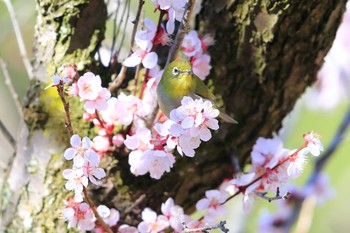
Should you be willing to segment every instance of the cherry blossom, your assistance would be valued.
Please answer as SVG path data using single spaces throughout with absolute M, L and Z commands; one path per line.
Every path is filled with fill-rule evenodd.
M 76 65 L 64 65 L 61 73 L 61 76 L 69 79 L 72 80 L 75 76 L 77 74 Z
M 313 133 L 314 132 L 310 132 L 308 133 L 303 135 L 303 136 L 306 141 L 306 145 L 309 152 L 314 156 L 319 156 L 321 152 L 322 150 L 323 152 L 323 146 L 320 140 L 318 135 Z
M 205 54 L 201 54 L 196 56 L 191 59 L 192 69 L 194 74 L 198 76 L 201 80 L 204 80 L 209 74 L 212 67 L 210 64 L 211 57 L 209 55 Z
M 83 187 L 87 187 L 88 183 L 88 179 L 84 174 L 83 170 L 81 169 L 65 169 L 62 173 L 63 177 L 68 180 L 65 185 L 65 188 L 68 190 L 74 190 L 75 196 L 75 201 L 77 202 L 81 202 L 83 199 L 82 193 L 83 189 Z
M 100 185 L 100 181 L 99 183 L 96 179 L 101 179 L 105 177 L 106 175 L 105 171 L 101 168 L 97 167 L 97 165 L 89 162 L 85 162 L 85 163 L 82 168 L 84 175 L 84 176 L 88 177 L 91 182 L 96 185 Z
M 203 53 L 202 52 L 202 44 L 200 39 L 199 38 L 198 33 L 194 30 L 193 30 L 186 34 L 182 43 L 182 47 L 181 48 L 186 56 L 191 57 L 195 56 L 195 55 Z
M 169 222 L 167 218 L 165 216 L 161 215 L 157 216 L 157 215 L 154 211 L 149 208 L 145 208 L 142 212 L 142 219 L 143 221 L 138 225 L 138 229 L 140 233 L 156 233 L 165 230 L 168 226 L 169 228 Z
M 90 148 L 92 148 L 92 144 L 91 140 L 87 137 L 84 137 L 82 141 L 80 137 L 76 134 L 71 137 L 70 142 L 72 146 L 65 151 L 64 156 L 67 160 L 69 160 L 73 159 L 74 166 L 79 167 L 83 165 L 85 160 L 95 164 L 99 164 L 100 160 L 99 156 Z
M 182 226 L 181 222 L 184 221 L 186 222 L 191 220 L 188 216 L 184 214 L 184 212 L 183 208 L 179 206 L 174 204 L 174 200 L 172 198 L 168 198 L 166 202 L 161 204 L 161 210 L 164 216 L 165 216 L 168 218 L 170 226 L 177 231 L 180 232 L 183 230 L 183 226 Z
M 120 215 L 118 211 L 117 210 L 113 208 L 109 209 L 107 206 L 103 205 L 99 205 L 96 209 L 101 218 L 102 218 L 107 225 L 111 226 L 115 226 L 119 220 L 120 219 Z M 102 232 L 105 232 L 104 229 L 100 229 L 104 231 L 100 231 Z M 94 229 L 95 232 L 100 232 L 95 230 L 97 229 Z
M 77 83 L 79 90 L 79 95 L 82 101 L 83 100 L 95 100 L 98 96 L 101 90 L 102 90 L 101 81 L 100 77 L 98 75 L 96 76 L 92 73 L 91 72 L 87 72 L 81 77 L 79 79 Z
M 205 192 L 205 194 L 206 198 L 204 198 L 198 201 L 196 205 L 197 210 L 205 210 L 204 219 L 205 221 L 210 223 L 214 221 L 219 215 L 222 215 L 226 213 L 226 209 L 224 205 L 222 205 L 226 200 L 228 197 L 227 193 L 225 191 L 213 190 L 209 190 Z
M 126 224 L 121 225 L 118 229 L 118 233 L 138 233 L 138 231 L 136 227 L 130 226 Z
M 93 100 L 86 100 L 85 105 L 84 103 L 84 108 L 88 113 L 92 114 L 96 111 L 94 110 L 102 111 L 108 108 L 107 100 L 111 98 L 111 93 L 106 88 L 102 88 L 98 94 L 98 96 Z
M 166 26 L 167 31 L 170 35 L 174 32 L 175 26 L 175 20 L 180 21 L 181 21 L 184 13 L 185 8 L 186 0 L 152 0 L 152 2 L 156 5 L 162 10 L 166 10 L 168 13 L 168 20 Z
M 67 207 L 63 210 L 63 214 L 65 221 L 68 221 L 68 229 L 75 227 L 80 231 L 88 231 L 92 230 L 95 226 L 95 220 L 96 220 L 90 207 L 87 203 L 80 203 L 72 204 L 72 202 L 69 202 L 65 201 Z

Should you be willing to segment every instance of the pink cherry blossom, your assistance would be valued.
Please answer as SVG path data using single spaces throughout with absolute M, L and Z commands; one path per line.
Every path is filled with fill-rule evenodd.
M 98 75 L 96 76 L 92 73 L 91 72 L 87 72 L 81 77 L 79 79 L 77 83 L 79 90 L 79 95 L 82 101 L 83 100 L 95 100 L 98 96 L 101 90 L 102 90 L 101 81 L 100 77 Z
M 61 74 L 62 77 L 66 77 L 70 79 L 71 81 L 76 74 L 77 74 L 76 65 L 64 65 Z
M 161 215 L 157 216 L 157 215 L 154 211 L 149 208 L 145 208 L 142 212 L 142 219 L 143 221 L 138 225 L 138 229 L 140 233 L 157 233 L 164 230 L 168 227 L 169 227 L 169 222 L 167 218 L 165 216 Z
M 85 163 L 82 168 L 83 172 L 85 177 L 88 177 L 91 182 L 96 185 L 100 185 L 100 181 L 99 183 L 96 179 L 101 179 L 105 177 L 106 175 L 105 171 L 101 168 L 98 167 L 94 164 L 89 162 L 85 162 Z
M 207 190 L 205 194 L 206 198 L 204 198 L 198 201 L 196 205 L 197 210 L 205 210 L 204 220 L 209 222 L 213 222 L 216 218 L 217 217 L 226 213 L 226 209 L 224 205 L 222 205 L 226 200 L 228 197 L 227 193 L 225 191 L 213 190 Z
M 103 205 L 99 205 L 97 208 L 97 211 L 102 218 L 103 218 L 104 222 L 110 226 L 115 226 L 119 220 L 120 219 L 120 215 L 118 211 L 117 210 L 113 208 L 109 209 L 107 206 Z
M 86 100 L 85 105 L 84 103 L 84 108 L 88 113 L 92 114 L 96 111 L 94 110 L 102 111 L 108 108 L 107 100 L 111 98 L 111 93 L 106 88 L 102 88 L 98 94 L 98 96 L 93 100 Z
M 168 20 L 166 26 L 167 31 L 170 35 L 174 32 L 175 26 L 175 20 L 180 21 L 181 21 L 184 13 L 185 8 L 186 0 L 152 0 L 153 3 L 159 7 L 159 9 L 168 11 Z
M 121 225 L 118 229 L 118 233 L 138 233 L 138 231 L 136 227 L 130 226 L 126 224 Z
M 119 133 L 117 134 L 112 137 L 112 141 L 113 145 L 117 146 L 118 147 L 119 147 L 124 144 L 125 139 L 124 135 L 123 135 Z
M 110 146 L 109 138 L 105 136 L 99 136 L 99 135 L 94 138 L 93 139 L 93 148 L 97 151 L 102 154 L 108 151 Z
M 184 215 L 184 211 L 182 207 L 179 206 L 174 204 L 174 200 L 172 198 L 168 198 L 166 202 L 161 204 L 161 210 L 164 216 L 166 216 L 168 219 L 171 227 L 175 230 L 179 232 L 183 231 L 183 227 L 181 223 L 183 221 L 188 222 L 186 221 L 190 221 L 190 219 L 188 216 Z
M 209 74 L 212 67 L 210 64 L 211 57 L 207 54 L 201 54 L 192 58 L 191 61 L 193 73 L 198 76 L 201 80 L 205 80 L 205 79 Z
M 322 150 L 323 152 L 323 146 L 320 140 L 318 135 L 312 132 L 310 132 L 308 133 L 303 135 L 303 136 L 306 141 L 306 145 L 310 153 L 314 156 L 319 156 L 321 152 Z
M 76 205 L 67 204 L 69 205 L 63 210 L 63 214 L 65 221 L 68 221 L 68 229 L 76 227 L 80 231 L 88 231 L 92 230 L 95 226 L 95 220 L 96 220 L 90 207 L 87 203 L 76 203 Z
M 65 188 L 68 190 L 74 190 L 75 196 L 75 201 L 77 202 L 81 202 L 83 199 L 82 193 L 83 189 L 83 187 L 87 187 L 88 183 L 88 179 L 84 174 L 83 170 L 81 169 L 65 169 L 62 173 L 63 177 L 68 180 L 65 185 Z
M 74 166 L 79 167 L 81 167 L 84 163 L 84 161 L 88 161 L 95 164 L 99 164 L 100 160 L 99 155 L 94 152 L 91 148 L 92 148 L 92 143 L 90 139 L 86 137 L 84 137 L 82 141 L 80 137 L 76 134 L 71 137 L 70 142 L 72 146 L 65 151 L 64 156 L 67 160 L 69 160 L 73 159 Z
M 202 49 L 201 42 L 196 31 L 193 30 L 186 34 L 182 43 L 182 47 L 181 48 L 184 52 L 185 55 L 189 57 L 192 57 L 198 54 L 198 55 L 202 53 Z
M 175 163 L 175 158 L 172 153 L 168 153 L 162 150 L 147 150 L 142 154 L 141 159 L 141 164 L 142 162 L 146 168 L 147 166 L 147 171 L 149 172 L 151 177 L 155 179 L 160 179 L 164 172 L 170 172 L 170 168 L 172 168 L 174 163 Z

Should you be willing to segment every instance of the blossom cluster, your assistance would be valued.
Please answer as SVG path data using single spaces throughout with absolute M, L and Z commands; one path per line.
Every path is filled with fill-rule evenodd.
M 172 151 L 176 148 L 181 155 L 185 155 L 191 157 L 195 156 L 195 149 L 197 149 L 202 141 L 207 141 L 212 137 L 210 129 L 215 130 L 219 129 L 218 120 L 214 118 L 219 115 L 219 111 L 215 109 L 210 101 L 201 99 L 193 99 L 189 97 L 184 97 L 181 102 L 181 106 L 171 112 L 170 119 L 162 123 L 155 124 L 154 131 L 144 128 L 138 128 L 133 135 L 127 137 L 124 143 L 126 147 L 132 150 L 129 156 L 129 163 L 131 166 L 131 172 L 136 175 L 143 175 L 149 172 L 151 177 L 156 179 L 160 179 L 164 172 L 168 172 L 175 162 L 175 158 Z
M 64 201 L 66 207 L 62 211 L 65 221 L 68 221 L 68 229 L 72 228 L 76 228 L 80 231 L 91 231 L 97 233 L 106 233 L 105 229 L 100 224 L 96 223 L 96 218 L 91 208 L 87 203 L 83 202 L 77 202 L 72 199 L 68 199 Z M 116 226 L 120 218 L 120 214 L 117 210 L 113 208 L 109 208 L 104 205 L 99 205 L 96 209 L 99 215 L 105 223 L 111 227 Z M 123 233 L 137 233 L 137 228 L 124 224 L 118 227 L 118 232 Z
M 172 228 L 176 232 L 182 232 L 183 230 L 182 222 L 185 222 L 187 227 L 191 229 L 196 228 L 203 227 L 209 224 L 201 220 L 194 220 L 189 216 L 185 214 L 183 208 L 178 205 L 175 205 L 173 198 L 168 198 L 161 206 L 161 213 L 163 213 L 158 216 L 156 212 L 149 208 L 145 208 L 142 212 L 141 216 L 143 221 L 138 224 L 138 231 L 141 233 L 151 233 L 164 232 L 168 227 Z
M 238 176 L 230 180 L 225 181 L 220 188 L 227 191 L 232 195 L 238 192 L 243 193 L 243 205 L 244 209 L 249 209 L 254 200 L 255 194 L 257 193 L 275 192 L 283 184 L 290 180 L 299 176 L 302 172 L 307 160 L 307 154 L 310 154 L 314 156 L 319 156 L 320 152 L 324 150 L 318 135 L 311 132 L 303 135 L 305 142 L 299 149 L 291 150 L 284 148 L 281 139 L 276 136 L 273 139 L 259 138 L 251 151 L 252 164 L 249 172 Z
M 214 40 L 210 35 L 201 36 L 194 30 L 193 30 L 186 34 L 182 43 L 181 50 L 185 56 L 189 58 L 192 66 L 193 73 L 203 80 L 208 76 L 212 67 L 210 64 L 211 59 L 210 55 L 206 52 L 209 46 L 214 45 Z

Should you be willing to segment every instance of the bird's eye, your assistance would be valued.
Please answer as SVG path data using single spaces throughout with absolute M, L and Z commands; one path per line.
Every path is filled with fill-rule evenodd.
M 176 67 L 174 67 L 172 71 L 172 74 L 176 76 L 179 75 L 180 72 L 178 68 Z

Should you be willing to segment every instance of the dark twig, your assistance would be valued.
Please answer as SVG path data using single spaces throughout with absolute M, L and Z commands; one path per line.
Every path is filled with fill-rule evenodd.
M 127 24 L 129 19 L 130 11 L 130 4 L 131 6 L 130 0 L 128 0 L 127 5 L 127 13 L 126 18 L 124 23 L 123 34 L 120 42 L 119 47 L 116 53 L 116 62 L 118 59 L 118 57 L 120 53 L 122 47 L 125 39 L 126 33 Z M 121 22 L 118 29 L 118 35 L 120 31 L 121 24 Z M 123 12 L 123 14 L 122 18 L 124 18 L 124 16 L 126 8 L 125 8 Z
M 289 195 L 291 194 L 288 192 L 287 191 L 284 195 L 280 196 L 280 192 L 279 187 L 277 187 L 276 194 L 274 197 L 268 197 L 266 196 L 267 192 L 254 192 L 256 195 L 268 201 L 269 202 L 271 202 L 277 200 L 284 199 L 282 200 L 287 200 Z
M 188 228 L 185 222 L 181 222 L 181 223 L 184 228 L 183 233 L 201 232 L 209 232 L 211 230 L 215 229 L 219 229 L 223 232 L 226 233 L 230 231 L 225 227 L 226 221 L 221 221 L 219 224 L 212 226 L 198 228 L 194 228 L 190 229 Z
M 0 121 L 0 133 L 1 131 L 3 135 L 15 150 L 16 147 L 16 141 L 13 137 L 9 131 L 5 126 L 1 120 Z
M 195 2 L 195 0 L 188 0 L 184 14 L 184 15 L 178 30 L 173 44 L 170 49 L 167 60 L 166 65 L 167 65 L 176 58 L 178 51 L 181 45 L 185 35 L 189 31 L 190 27 L 189 24 L 192 13 L 194 8 Z

